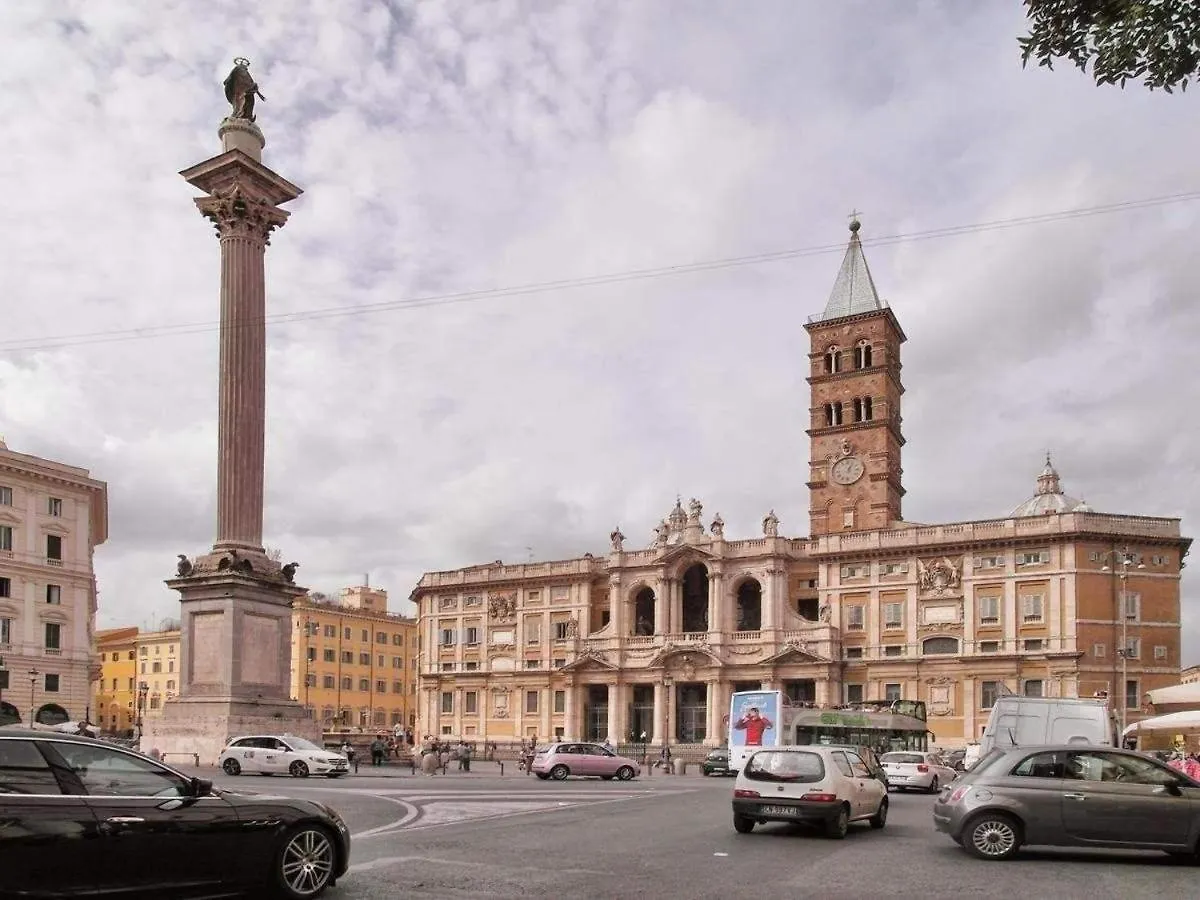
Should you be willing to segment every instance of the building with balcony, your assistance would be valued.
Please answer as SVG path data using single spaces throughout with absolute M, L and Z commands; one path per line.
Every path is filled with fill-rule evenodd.
M 49 724 L 89 718 L 93 682 L 100 677 L 99 660 L 92 655 L 97 596 L 93 562 L 94 549 L 107 539 L 107 487 L 83 469 L 12 451 L 0 440 L 0 658 L 0 724 L 34 720 Z
M 139 631 L 137 627 L 121 627 L 96 631 L 96 650 L 100 660 L 101 677 L 95 682 L 92 706 L 92 721 L 105 733 L 122 736 L 132 736 L 136 719 L 137 679 L 138 666 L 136 641 Z
M 292 696 L 322 722 L 325 731 L 390 729 L 399 724 L 410 730 L 416 723 L 417 640 L 414 619 L 388 612 L 388 592 L 365 585 L 345 588 L 337 599 L 311 594 L 296 601 L 293 608 L 292 675 Z
M 809 319 L 809 537 L 786 538 L 773 511 L 762 519 L 762 536 L 731 540 L 719 514 L 705 528 L 700 502 L 676 503 L 647 549 L 625 549 L 626 537 L 614 530 L 608 555 L 522 565 L 491 564 L 424 574 L 414 591 L 421 641 L 419 726 L 421 733 L 483 741 L 553 737 L 633 743 L 718 745 L 725 740 L 731 692 L 764 688 L 783 690 L 794 702 L 826 706 L 895 698 L 925 701 L 935 744 L 954 747 L 980 735 L 996 697 L 1004 695 L 1108 697 L 1124 721 L 1140 718 L 1144 693 L 1180 681 L 1180 575 L 1191 540 L 1181 535 L 1179 519 L 1100 513 L 1067 494 L 1048 456 L 1032 495 L 998 518 L 929 526 L 903 520 L 901 346 L 907 339 L 893 311 L 877 295 L 854 221 L 841 269 L 823 313 Z
M 167 627 L 156 631 L 139 633 L 136 638 L 137 670 L 137 695 L 135 703 L 135 722 L 142 722 L 146 719 L 161 716 L 164 702 L 177 696 L 181 677 L 180 670 L 180 631 L 178 627 Z

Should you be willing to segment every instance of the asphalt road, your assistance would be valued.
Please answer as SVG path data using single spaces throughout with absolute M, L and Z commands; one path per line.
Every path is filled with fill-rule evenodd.
M 929 796 L 892 793 L 889 823 L 882 832 L 855 825 L 844 841 L 832 841 L 787 824 L 760 826 L 747 836 L 732 830 L 730 810 L 731 779 L 653 776 L 626 783 L 593 781 L 543 782 L 521 775 L 479 772 L 433 776 L 379 775 L 364 771 L 340 780 L 215 776 L 217 786 L 320 799 L 342 812 L 353 833 L 352 868 L 327 896 L 331 900 L 392 900 L 396 897 L 597 898 L 687 897 L 727 900 L 818 897 L 883 898 L 1044 897 L 1060 900 L 1200 896 L 1200 870 L 1155 853 L 1027 851 L 1014 862 L 977 862 L 932 828 Z

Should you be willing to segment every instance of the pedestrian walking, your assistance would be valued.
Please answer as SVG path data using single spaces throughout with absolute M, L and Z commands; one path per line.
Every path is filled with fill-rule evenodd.
M 358 765 L 355 750 L 348 741 L 344 741 L 341 748 L 343 754 L 346 758 L 350 766 L 357 775 L 358 772 Z

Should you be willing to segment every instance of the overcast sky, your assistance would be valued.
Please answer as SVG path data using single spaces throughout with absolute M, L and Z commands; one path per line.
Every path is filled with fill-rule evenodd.
M 7 125 L 0 160 L 0 224 L 5 250 L 0 360 L 0 429 L 12 449 L 87 467 L 110 485 L 110 541 L 97 552 L 102 627 L 176 614 L 177 598 L 163 586 L 178 552 L 201 553 L 213 539 L 219 246 L 177 171 L 220 152 L 215 129 L 227 109 L 220 86 L 235 56 L 248 56 L 267 100 L 258 106 L 268 165 L 306 190 L 268 252 L 268 311 L 305 313 L 809 248 L 835 248 L 774 261 L 577 287 L 296 321 L 269 329 L 267 543 L 301 564 L 299 582 L 328 592 L 370 576 L 401 611 L 423 570 L 604 552 L 616 524 L 640 547 L 679 493 L 723 514 L 729 537 L 754 537 L 773 506 L 787 535 L 807 533 L 807 317 L 822 310 L 840 262 L 848 211 L 859 208 L 874 280 L 904 326 L 905 518 L 928 523 L 1003 516 L 1031 493 L 1048 447 L 1070 492 L 1102 511 L 1199 519 L 1197 452 L 1195 251 L 1200 202 L 1182 202 L 871 246 L 871 239 L 1176 195 L 1197 189 L 1195 97 L 1096 87 L 1074 69 L 1022 71 L 1016 41 L 1024 26 L 1020 2 L 692 2 L 161 2 L 93 1 L 0 4 L 0 110 Z M 1200 657 L 1195 575 L 1184 579 L 1189 663 Z M 124 329 L 146 329 L 138 340 L 111 340 Z M 63 348 L 57 338 L 101 334 Z

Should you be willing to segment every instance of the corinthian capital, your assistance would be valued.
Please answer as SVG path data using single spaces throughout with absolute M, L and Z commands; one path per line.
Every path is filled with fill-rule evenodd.
M 212 222 L 220 238 L 236 236 L 257 239 L 268 245 L 271 232 L 286 223 L 289 213 L 269 203 L 248 196 L 238 184 L 227 189 L 214 191 L 210 196 L 196 199 L 196 204 L 201 213 Z

